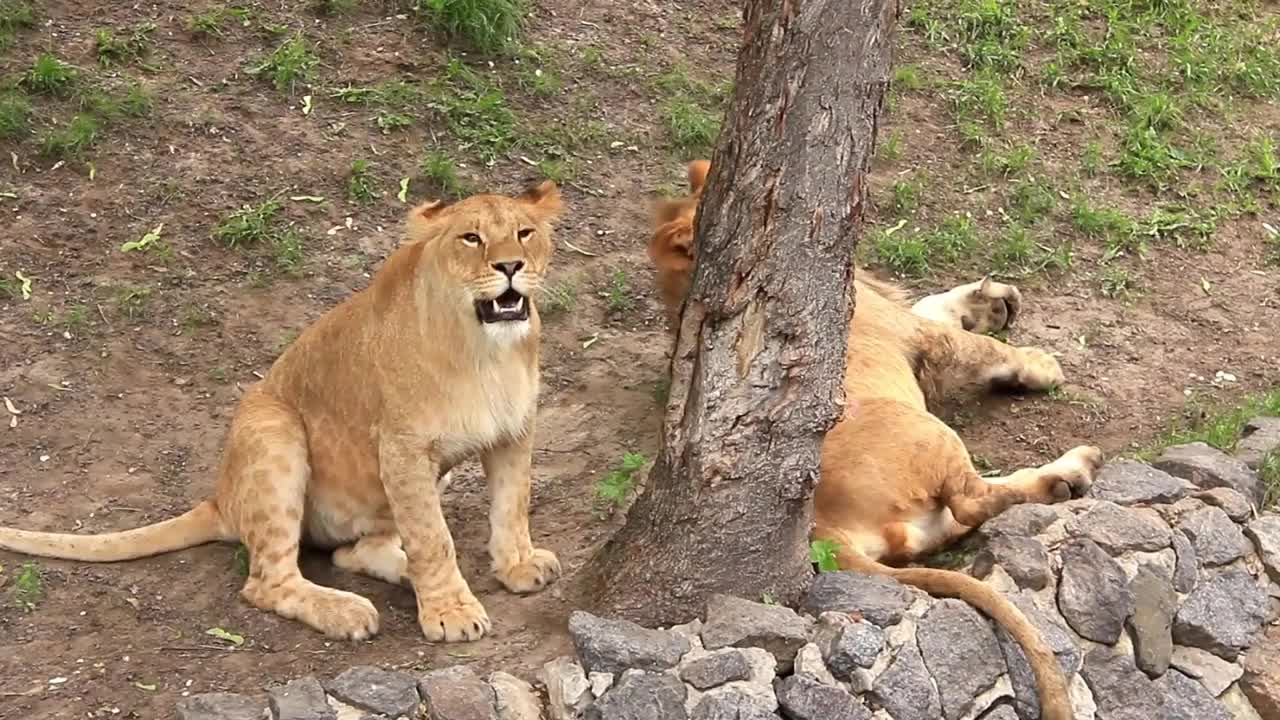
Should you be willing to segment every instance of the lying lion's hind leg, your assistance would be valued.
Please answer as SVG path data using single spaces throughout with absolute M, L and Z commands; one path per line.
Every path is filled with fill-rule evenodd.
M 1091 446 L 1078 446 L 1054 461 L 1041 467 L 1021 469 L 1007 476 L 984 479 L 975 474 L 966 478 L 955 488 L 948 488 L 944 501 L 958 525 L 955 532 L 962 534 L 981 525 L 1013 505 L 1029 502 L 1050 504 L 1081 495 L 1088 490 L 1103 462 L 1102 450 Z
M 304 623 L 335 639 L 365 639 L 378 630 L 378 613 L 370 601 L 355 594 L 315 584 L 302 576 L 298 564 L 303 514 L 310 471 L 305 432 L 300 418 L 286 405 L 256 390 L 247 395 L 231 426 L 219 491 L 220 505 L 249 551 L 250 573 L 240 595 L 252 605 Z
M 342 569 L 367 575 L 394 584 L 404 584 L 407 567 L 407 556 L 402 547 L 401 538 L 397 535 L 369 535 L 361 538 L 351 545 L 341 547 L 334 551 L 332 559 L 335 565 Z

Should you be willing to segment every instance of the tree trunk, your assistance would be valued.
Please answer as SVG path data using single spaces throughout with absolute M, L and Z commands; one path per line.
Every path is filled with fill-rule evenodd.
M 695 240 L 699 259 L 672 359 L 672 381 L 661 452 L 625 524 L 579 575 L 585 601 L 597 611 L 651 625 L 681 622 L 701 613 L 708 594 L 723 593 L 754 599 L 767 594 L 784 603 L 796 600 L 812 577 L 808 551 L 821 442 L 843 411 L 848 322 L 853 309 L 854 258 L 878 118 L 889 75 L 892 37 L 899 11 L 897 0 L 746 0 L 744 11 L 744 43 L 737 62 L 736 89 L 700 208 Z

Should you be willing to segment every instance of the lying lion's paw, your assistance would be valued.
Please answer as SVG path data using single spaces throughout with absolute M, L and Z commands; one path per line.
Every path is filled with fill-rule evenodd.
M 1073 497 L 1082 497 L 1089 491 L 1095 478 L 1105 461 L 1103 453 L 1100 448 L 1092 446 L 1079 446 L 1069 451 L 1052 464 L 1055 483 L 1052 492 L 1057 500 L 1065 500 Z
M 1022 364 L 1017 373 L 1017 382 L 1024 387 L 1034 390 L 1047 390 L 1060 385 L 1065 381 L 1065 376 L 1057 359 L 1047 352 L 1038 348 L 1021 348 Z
M 561 566 L 556 554 L 544 549 L 536 549 L 523 562 L 517 563 L 507 568 L 499 568 L 494 573 L 507 589 L 514 593 L 522 594 L 537 592 L 543 589 L 556 579 L 561 574 Z

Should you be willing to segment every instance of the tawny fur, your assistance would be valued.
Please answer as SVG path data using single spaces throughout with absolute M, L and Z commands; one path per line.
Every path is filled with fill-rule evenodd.
M 1001 624 L 1022 646 L 1037 678 L 1044 720 L 1071 720 L 1072 714 L 1065 678 L 1052 652 L 1034 626 L 999 591 L 961 572 L 900 566 L 942 548 L 1016 503 L 1052 503 L 1088 489 L 1103 459 L 1099 448 L 1077 447 L 1045 466 L 1020 470 L 1004 478 L 983 479 L 974 468 L 962 439 L 928 410 L 929 404 L 962 387 L 1005 385 L 1034 390 L 1049 389 L 1064 380 L 1058 361 L 1044 350 L 1009 346 L 982 333 L 1004 328 L 1020 310 L 1021 296 L 1017 288 L 985 279 L 912 303 L 905 290 L 859 269 L 855 275 L 855 307 L 850 327 L 845 382 L 847 412 L 825 438 L 816 493 L 814 538 L 837 543 L 841 568 L 889 575 L 931 593 L 965 599 Z M 696 258 L 694 222 L 710 164 L 703 160 L 689 164 L 690 195 L 658 203 L 654 212 L 655 230 L 647 249 L 656 266 L 658 287 L 673 333 L 677 331 L 682 306 L 689 289 Z
M 449 470 L 466 457 L 479 455 L 490 486 L 490 550 L 493 571 L 506 588 L 520 594 L 544 589 L 561 571 L 555 554 L 532 546 L 528 528 L 531 451 L 539 376 L 539 316 L 530 301 L 541 285 L 553 252 L 551 224 L 562 209 L 558 188 L 548 181 L 515 198 L 478 194 L 450 206 L 437 202 L 420 204 L 407 217 L 407 241 L 390 256 L 366 289 L 352 296 L 309 326 L 242 398 L 228 430 L 214 495 L 182 516 L 140 529 L 92 536 L 29 532 L 0 527 L 0 548 L 35 555 L 101 563 L 140 558 L 213 541 L 242 541 L 249 549 L 250 572 L 241 595 L 253 605 L 302 622 L 334 638 L 364 639 L 378 632 L 378 612 L 366 598 L 304 580 L 297 565 L 300 543 L 331 549 L 335 565 L 395 583 L 408 582 L 416 593 L 420 627 L 429 641 L 475 640 L 489 631 L 490 620 L 459 571 L 452 539 L 442 514 L 438 485 L 447 484 Z M 511 287 L 525 295 L 529 318 L 482 325 L 475 302 L 494 299 Z

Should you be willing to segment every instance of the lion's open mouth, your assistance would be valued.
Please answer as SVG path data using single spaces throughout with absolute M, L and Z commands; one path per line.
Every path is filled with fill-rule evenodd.
M 529 318 L 529 307 L 528 302 L 524 295 L 512 288 L 508 288 L 505 292 L 491 300 L 479 300 L 475 302 L 477 316 L 480 322 L 486 324 L 504 322 L 523 321 Z

